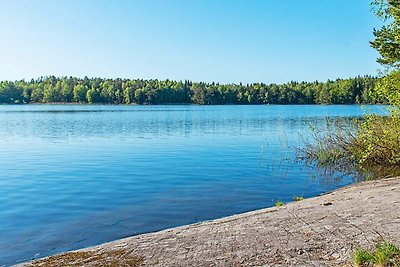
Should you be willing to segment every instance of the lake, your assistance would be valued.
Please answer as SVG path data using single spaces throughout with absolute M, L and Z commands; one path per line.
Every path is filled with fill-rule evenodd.
M 294 161 L 294 148 L 302 145 L 310 132 L 309 125 L 324 126 L 327 117 L 350 118 L 361 116 L 364 111 L 360 106 L 198 106 L 187 105 L 153 106 L 29 105 L 13 106 L 2 105 L 0 111 L 0 265 L 5 266 L 35 258 L 93 245 L 128 236 L 211 219 L 271 206 L 278 201 L 291 201 L 296 196 L 311 197 L 351 183 L 354 179 L 348 176 L 326 177 L 316 170 Z M 384 112 L 384 106 L 366 106 L 373 112 Z

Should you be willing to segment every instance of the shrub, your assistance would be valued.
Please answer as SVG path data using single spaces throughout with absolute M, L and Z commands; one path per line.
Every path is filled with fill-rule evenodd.
M 328 170 L 333 171 L 339 171 L 347 173 L 353 173 L 357 172 L 368 178 L 372 178 L 400 175 L 400 117 L 398 112 L 392 111 L 389 116 L 369 115 L 365 115 L 362 120 L 356 120 L 347 125 L 340 122 L 335 122 L 331 124 L 323 131 L 315 131 L 312 138 L 312 142 L 306 144 L 305 148 L 299 150 L 298 158 Z

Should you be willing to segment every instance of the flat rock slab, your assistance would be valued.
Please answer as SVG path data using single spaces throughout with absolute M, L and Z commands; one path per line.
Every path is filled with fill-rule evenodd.
M 356 247 L 372 248 L 375 244 L 383 239 L 400 245 L 400 178 L 360 183 L 346 187 L 325 195 L 287 204 L 283 206 L 264 209 L 210 221 L 127 238 L 81 250 L 74 253 L 91 253 L 91 259 L 77 262 L 68 259 L 69 252 L 24 265 L 26 266 L 101 266 L 105 263 L 103 258 L 92 255 L 120 255 L 121 263 L 123 258 L 138 259 L 135 266 L 276 266 L 342 266 L 351 262 L 351 256 Z

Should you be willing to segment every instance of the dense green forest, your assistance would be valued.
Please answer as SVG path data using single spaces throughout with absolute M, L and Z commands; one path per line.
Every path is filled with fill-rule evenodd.
M 245 84 L 230 84 L 208 83 L 185 81 L 129 79 L 113 79 L 61 77 L 61 78 L 51 76 L 29 81 L 22 80 L 13 82 L 7 81 L 0 82 L 0 103 L 7 104 L 70 102 L 83 103 L 122 104 L 199 104 L 203 105 L 226 104 L 355 104 L 378 103 L 371 93 L 375 86 L 377 78 L 368 76 L 345 79 L 338 79 L 334 81 L 320 82 L 290 82 L 282 85 L 261 83 Z

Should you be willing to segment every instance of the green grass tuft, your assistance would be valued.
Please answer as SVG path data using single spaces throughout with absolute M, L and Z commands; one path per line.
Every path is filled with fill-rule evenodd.
M 358 248 L 354 253 L 353 259 L 355 267 L 360 267 L 370 262 L 372 262 L 373 258 L 373 255 L 369 251 L 362 249 Z
M 297 202 L 305 199 L 304 198 L 303 196 L 297 196 L 292 199 Z
M 276 207 L 280 207 L 284 205 L 285 204 L 281 201 L 277 201 L 275 204 Z
M 375 249 L 371 251 L 359 248 L 354 252 L 353 259 L 354 265 L 358 267 L 367 266 L 377 266 L 381 267 L 400 266 L 400 248 L 388 242 L 384 241 L 384 242 L 379 243 Z

